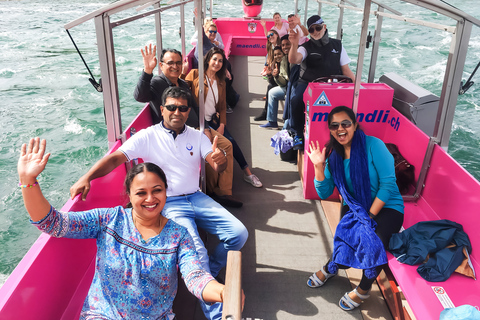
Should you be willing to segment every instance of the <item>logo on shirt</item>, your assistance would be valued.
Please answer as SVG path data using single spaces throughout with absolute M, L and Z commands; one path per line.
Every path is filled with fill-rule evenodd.
M 331 52 L 336 54 L 340 53 L 336 50 L 334 49 L 333 48 Z
M 189 143 L 187 143 L 186 148 L 189 152 L 190 150 L 190 155 L 193 156 L 193 152 L 192 149 L 193 151 L 193 146 Z

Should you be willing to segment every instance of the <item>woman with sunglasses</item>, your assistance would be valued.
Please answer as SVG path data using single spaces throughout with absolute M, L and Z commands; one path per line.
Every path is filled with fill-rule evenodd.
M 126 207 L 98 208 L 80 212 L 62 212 L 55 209 L 44 196 L 37 181 L 37 177 L 44 169 L 51 153 L 45 153 L 46 141 L 35 138 L 22 146 L 17 168 L 24 202 L 32 223 L 41 231 L 58 238 L 95 239 L 97 247 L 95 273 L 80 314 L 80 319 L 140 319 L 149 318 L 165 320 L 174 318 L 172 307 L 177 289 L 178 271 L 180 271 L 188 289 L 203 302 L 223 302 L 223 285 L 217 282 L 200 264 L 193 240 L 187 229 L 162 215 L 167 199 L 167 184 L 165 172 L 155 164 L 147 162 L 136 165 L 127 174 L 125 180 L 125 189 L 130 202 Z
M 336 186 L 343 200 L 341 219 L 337 227 L 334 238 L 334 252 L 329 261 L 308 279 L 307 286 L 314 288 L 323 286 L 328 279 L 336 275 L 339 269 L 356 268 L 363 270 L 363 275 L 358 287 L 344 295 L 338 303 L 343 310 L 352 310 L 359 306 L 361 302 L 369 297 L 368 293 L 376 277 L 387 262 L 386 253 L 391 235 L 399 231 L 403 223 L 404 203 L 396 183 L 394 160 L 384 143 L 380 139 L 366 135 L 359 127 L 353 109 L 343 106 L 333 108 L 327 119 L 330 132 L 330 140 L 323 149 L 318 142 L 312 141 L 306 152 L 315 167 L 315 188 L 321 199 L 327 199 L 332 193 Z
M 204 77 L 203 82 L 204 88 L 205 110 L 205 120 L 209 123 L 210 127 L 228 139 L 232 143 L 233 149 L 233 155 L 235 159 L 240 166 L 244 173 L 244 180 L 256 187 L 262 187 L 262 184 L 256 175 L 252 174 L 247 162 L 240 148 L 233 137 L 226 128 L 226 85 L 225 81 L 226 73 L 226 58 L 223 50 L 213 46 L 207 53 L 204 59 Z M 192 69 L 185 79 L 190 86 L 193 95 L 198 105 L 199 102 L 199 91 L 201 83 L 199 77 L 198 69 Z

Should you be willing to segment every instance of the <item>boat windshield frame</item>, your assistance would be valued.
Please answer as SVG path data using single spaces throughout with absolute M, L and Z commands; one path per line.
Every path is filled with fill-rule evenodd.
M 473 26 L 480 27 L 480 20 L 444 2 L 436 0 L 402 0 L 401 2 L 424 8 L 451 19 L 456 22 L 454 26 L 442 25 L 406 17 L 400 12 L 376 0 L 365 0 L 363 10 L 354 4 L 352 0 L 340 0 L 338 4 L 325 0 L 316 0 L 318 4 L 318 14 L 321 15 L 322 3 L 340 8 L 337 30 L 337 38 L 341 39 L 342 35 L 343 17 L 344 10 L 354 10 L 363 12 L 363 17 L 358 56 L 354 91 L 353 106 L 355 112 L 357 108 L 363 69 L 370 15 L 376 16 L 376 22 L 371 56 L 368 74 L 368 82 L 374 82 L 383 18 L 399 20 L 449 32 L 452 36 L 434 129 L 424 159 L 413 200 L 417 199 L 421 193 L 426 177 L 435 145 L 439 145 L 446 150 L 448 146 L 468 48 Z M 196 18 L 195 22 L 198 34 L 203 32 L 202 24 L 203 16 L 207 11 L 206 2 L 210 2 L 210 16 L 212 16 L 213 0 L 181 0 L 174 4 L 168 5 L 161 4 L 161 0 L 120 0 L 88 14 L 65 25 L 65 29 L 70 29 L 94 18 L 102 81 L 105 112 L 108 134 L 109 147 L 113 146 L 119 138 L 125 141 L 126 135 L 122 130 L 120 112 L 120 107 L 113 41 L 112 29 L 116 27 L 145 17 L 154 14 L 157 40 L 157 55 L 160 55 L 162 47 L 161 12 L 180 6 L 181 10 L 181 24 L 182 54 L 185 58 L 185 32 L 184 5 L 193 1 L 197 12 L 201 12 Z M 112 22 L 110 17 L 114 14 L 136 7 L 139 12 L 151 6 L 152 9 L 124 19 Z M 200 86 L 199 98 L 200 119 L 204 118 L 204 107 L 203 90 Z M 203 56 L 199 55 L 199 76 L 203 79 Z M 203 37 L 198 37 L 199 52 L 203 51 Z M 308 15 L 308 0 L 305 0 L 305 20 Z M 295 12 L 298 12 L 298 0 L 295 0 Z M 377 6 L 376 10 L 372 10 L 372 4 Z M 203 121 L 199 122 L 203 131 Z

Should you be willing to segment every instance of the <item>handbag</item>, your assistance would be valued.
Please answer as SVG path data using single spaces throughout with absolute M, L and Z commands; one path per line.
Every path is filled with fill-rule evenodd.
M 407 162 L 407 161 L 401 154 L 398 148 L 395 144 L 390 143 L 386 143 L 385 145 L 394 158 L 395 169 L 396 181 L 398 187 L 401 194 L 405 194 L 408 193 L 409 187 L 415 184 L 415 166 Z

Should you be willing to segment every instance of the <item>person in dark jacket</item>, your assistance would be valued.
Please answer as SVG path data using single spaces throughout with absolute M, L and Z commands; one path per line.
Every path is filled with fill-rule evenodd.
M 344 75 L 350 77 L 354 82 L 355 76 L 348 66 L 349 62 L 351 61 L 342 45 L 340 40 L 334 39 L 328 37 L 328 31 L 323 19 L 317 15 L 313 15 L 307 21 L 308 30 L 310 35 L 310 40 L 299 46 L 299 35 L 295 32 L 290 32 L 289 37 L 291 44 L 291 48 L 289 54 L 289 62 L 292 64 L 300 64 L 300 75 L 298 83 L 295 87 L 295 93 L 291 95 L 290 105 L 289 124 L 291 129 L 295 132 L 294 145 L 294 150 L 303 150 L 303 132 L 305 124 L 303 94 L 309 82 L 321 77 L 333 75 Z

